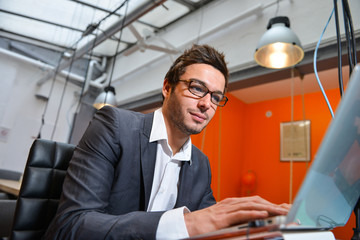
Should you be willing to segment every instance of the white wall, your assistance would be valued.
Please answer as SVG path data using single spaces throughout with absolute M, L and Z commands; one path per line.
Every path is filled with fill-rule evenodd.
M 53 80 L 49 81 L 41 87 L 37 87 L 36 82 L 44 75 L 44 71 L 38 65 L 43 65 L 37 62 L 31 63 L 26 62 L 24 57 L 19 58 L 14 54 L 1 49 L 0 56 L 0 74 L 1 72 L 0 88 L 0 168 L 5 169 L 22 172 L 26 162 L 29 149 L 33 141 L 38 135 L 40 129 L 42 116 L 46 105 L 46 101 L 40 100 L 35 97 L 35 94 L 40 94 L 48 97 Z M 45 139 L 52 139 L 57 141 L 66 142 L 69 134 L 69 129 L 77 100 L 74 94 L 75 91 L 80 91 L 79 87 L 69 83 L 67 85 L 57 125 L 55 132 L 54 128 L 61 97 L 65 82 L 64 78 L 58 78 L 54 83 L 54 89 L 51 93 L 45 116 L 45 123 L 40 136 Z

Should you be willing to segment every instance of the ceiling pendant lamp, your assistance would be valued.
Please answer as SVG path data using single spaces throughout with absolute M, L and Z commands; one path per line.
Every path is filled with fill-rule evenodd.
M 260 65 L 267 68 L 278 69 L 290 67 L 295 65 L 301 61 L 304 56 L 304 52 L 301 45 L 300 41 L 294 32 L 290 28 L 290 22 L 288 17 L 284 16 L 278 16 L 280 17 L 275 17 L 270 20 L 267 27 L 268 30 L 264 33 L 259 42 L 256 49 L 254 56 L 256 62 Z
M 115 107 L 116 106 L 115 89 L 115 88 L 111 86 L 106 86 L 108 87 L 105 87 L 104 91 L 100 93 L 93 104 L 93 105 L 96 109 L 100 109 L 106 105 Z

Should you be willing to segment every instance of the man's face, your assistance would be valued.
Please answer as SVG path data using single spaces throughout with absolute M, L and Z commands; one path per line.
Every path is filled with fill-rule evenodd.
M 212 104 L 210 94 L 208 94 L 202 98 L 200 98 L 192 94 L 188 89 L 188 83 L 180 81 L 173 90 L 172 90 L 166 79 L 163 88 L 163 94 L 165 98 L 163 106 L 163 112 L 171 129 L 178 130 L 183 134 L 188 135 L 200 133 L 210 121 L 214 115 L 217 107 L 213 102 Z M 186 67 L 186 71 L 180 78 L 180 80 L 184 80 L 195 79 L 203 84 L 212 92 L 217 92 L 215 91 L 223 92 L 225 85 L 225 79 L 221 72 L 210 65 L 204 64 L 193 64 Z

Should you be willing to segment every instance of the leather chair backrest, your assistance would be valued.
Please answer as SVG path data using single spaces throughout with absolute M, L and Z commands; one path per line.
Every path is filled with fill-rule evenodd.
M 23 177 L 22 183 L 17 202 L 10 240 L 35 239 L 41 239 L 54 216 L 55 216 L 62 190 L 62 186 L 67 169 L 75 147 L 74 145 L 41 139 L 36 139 L 30 150 Z

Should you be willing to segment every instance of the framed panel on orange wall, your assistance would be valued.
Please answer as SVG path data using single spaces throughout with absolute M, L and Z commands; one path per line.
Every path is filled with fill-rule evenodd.
M 299 121 L 286 122 L 280 123 L 280 161 L 310 161 L 310 120 L 303 120 Z

